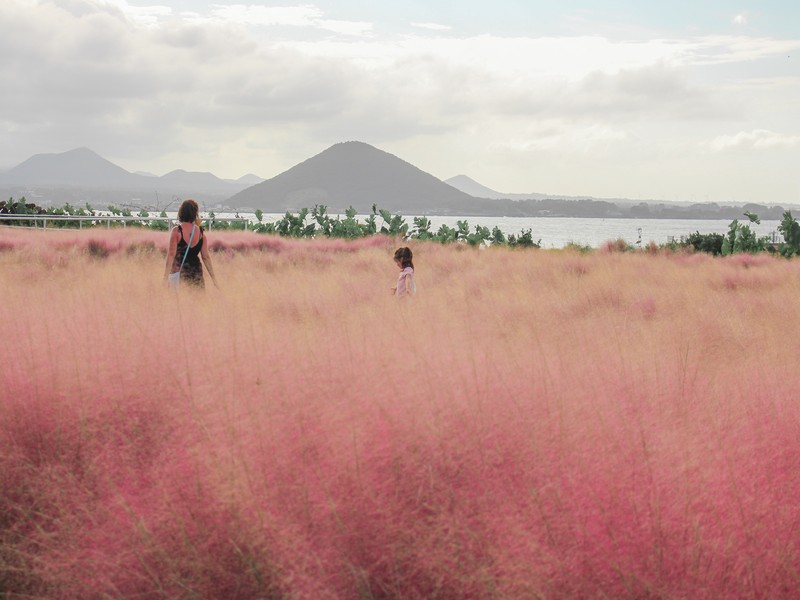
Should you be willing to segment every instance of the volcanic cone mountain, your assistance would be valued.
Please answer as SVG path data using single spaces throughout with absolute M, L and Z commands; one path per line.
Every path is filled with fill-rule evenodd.
M 361 214 L 370 212 L 373 204 L 385 209 L 410 214 L 463 214 L 476 202 L 475 198 L 449 185 L 403 160 L 363 142 L 351 141 L 337 144 L 272 178 L 239 192 L 228 200 L 227 204 L 232 207 L 258 209 L 268 212 L 294 211 L 317 204 L 326 205 L 330 212 L 341 212 L 351 205 Z

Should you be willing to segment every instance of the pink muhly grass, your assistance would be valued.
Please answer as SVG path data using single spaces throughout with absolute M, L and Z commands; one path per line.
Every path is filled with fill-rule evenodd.
M 598 252 L 602 253 L 606 253 L 625 252 L 629 250 L 629 246 L 627 242 L 623 239 L 619 238 L 620 239 L 606 241 L 598 248 Z
M 359 244 L 281 240 L 259 247 L 256 235 L 209 234 L 234 251 L 214 253 L 222 290 L 192 295 L 162 290 L 163 253 L 122 250 L 151 241 L 163 249 L 165 234 L 111 232 L 115 249 L 101 262 L 78 250 L 58 270 L 31 256 L 48 256 L 53 238 L 32 234 L 24 249 L 2 253 L 0 323 L 10 343 L 0 345 L 0 581 L 6 593 L 49 597 L 238 598 L 586 598 L 791 598 L 800 584 L 797 513 L 800 508 L 800 408 L 791 400 L 797 387 L 798 282 L 794 262 L 772 260 L 750 265 L 679 255 L 482 251 L 424 244 L 414 246 L 419 293 L 412 301 L 399 303 L 387 293 L 396 277 L 391 240 Z M 731 290 L 719 284 L 736 273 L 755 277 Z M 74 235 L 75 248 L 88 238 Z
M 766 265 L 775 260 L 777 258 L 766 254 L 753 254 L 741 253 L 725 257 L 725 261 L 730 265 L 741 267 L 746 269 L 752 267 L 756 267 Z
M 15 250 L 18 248 L 18 244 L 11 240 L 7 239 L 0 239 L 0 252 Z
M 95 258 L 106 258 L 122 251 L 129 253 L 153 252 L 157 249 L 164 253 L 168 244 L 168 233 L 136 228 L 120 229 L 104 229 L 100 228 L 81 230 L 66 229 L 50 230 L 21 230 L 17 228 L 3 228 L 0 250 L 17 250 L 25 246 L 40 253 L 64 253 L 85 252 Z M 390 247 L 395 243 L 390 237 L 378 235 L 354 240 L 323 238 L 303 240 L 239 231 L 210 230 L 205 232 L 210 241 L 209 246 L 210 251 L 234 255 L 239 253 L 284 252 L 294 252 L 298 254 L 306 254 L 313 250 L 323 253 L 356 252 L 366 249 Z

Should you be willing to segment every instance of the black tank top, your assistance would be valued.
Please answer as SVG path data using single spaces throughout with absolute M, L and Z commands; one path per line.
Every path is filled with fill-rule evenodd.
M 186 257 L 181 273 L 181 279 L 186 279 L 203 285 L 203 275 L 202 266 L 200 260 L 200 255 L 204 241 L 203 228 L 199 227 L 195 232 L 195 238 L 199 234 L 200 238 L 198 242 L 186 252 L 187 241 L 184 239 L 182 226 L 178 226 L 180 234 L 180 240 L 178 241 L 175 259 L 175 270 L 179 269 L 185 253 Z

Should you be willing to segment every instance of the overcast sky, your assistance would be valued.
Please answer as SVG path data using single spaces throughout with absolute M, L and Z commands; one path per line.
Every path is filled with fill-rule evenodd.
M 324 0 L 233 3 L 226 0 L 0 0 L 0 168 L 12 167 L 32 155 L 88 147 L 126 169 L 161 174 L 179 168 L 233 178 L 252 172 L 267 179 L 339 141 L 360 140 L 392 153 L 442 179 L 463 173 L 498 191 L 690 201 L 800 203 L 800 4 L 795 0 L 696 1 L 646 2 L 639 0 L 572 1 L 498 0 Z

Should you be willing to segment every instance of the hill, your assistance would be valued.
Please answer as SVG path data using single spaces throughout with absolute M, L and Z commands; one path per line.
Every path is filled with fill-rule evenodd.
M 240 189 L 245 186 L 252 185 L 252 181 L 247 177 L 244 181 L 238 180 L 224 180 L 208 172 L 191 172 L 181 169 L 169 172 L 159 178 L 159 183 L 167 188 L 177 190 L 183 190 L 190 195 L 195 195 L 202 192 L 218 194 L 230 194 L 233 190 Z
M 370 212 L 373 203 L 389 211 L 406 215 L 447 215 L 480 216 L 711 219 L 740 219 L 745 211 L 755 212 L 763 219 L 780 219 L 784 210 L 781 206 L 700 204 L 682 205 L 671 203 L 534 194 L 509 194 L 495 191 L 463 175 L 442 181 L 398 157 L 362 142 L 341 142 L 266 181 L 250 173 L 236 180 L 221 179 L 210 173 L 191 172 L 179 169 L 162 176 L 129 172 L 87 148 L 79 148 L 58 154 L 38 154 L 0 175 L 0 198 L 22 198 L 43 206 L 82 205 L 87 202 L 101 208 L 110 204 L 159 210 L 166 208 L 174 210 L 181 198 L 196 198 L 205 212 L 229 208 L 279 213 L 324 203 L 331 212 L 342 212 L 352 204 L 361 214 Z
M 332 212 L 340 212 L 352 205 L 361 213 L 369 212 L 373 203 L 384 209 L 411 214 L 470 214 L 481 201 L 449 185 L 396 156 L 362 142 L 350 141 L 336 144 L 282 173 L 238 193 L 227 201 L 230 207 L 258 209 L 268 212 L 281 212 L 321 204 L 328 206 Z
M 13 168 L 1 174 L 0 179 L 4 182 L 28 185 L 62 185 L 96 187 L 107 187 L 128 189 L 152 180 L 144 176 L 131 173 L 100 156 L 88 148 L 79 148 L 61 153 L 36 154 Z
M 509 194 L 504 194 L 479 183 L 473 179 L 466 175 L 461 174 L 444 180 L 444 182 L 472 196 L 491 199 L 497 199 L 508 198 Z
M 468 176 L 461 174 L 445 180 L 446 183 L 464 192 L 477 197 L 496 199 L 519 200 L 539 200 L 552 199 L 576 201 L 589 199 L 617 203 L 624 203 L 640 202 L 619 198 L 596 198 L 584 196 L 573 196 L 533 192 L 529 193 L 516 193 L 500 192 L 481 184 Z
M 23 196 L 42 205 L 62 205 L 66 202 L 75 204 L 103 202 L 107 203 L 137 205 L 157 204 L 160 197 L 167 199 L 171 196 L 186 198 L 194 197 L 203 205 L 212 206 L 220 203 L 231 195 L 263 179 L 249 173 L 238 180 L 224 180 L 210 173 L 175 170 L 160 177 L 143 173 L 132 173 L 109 161 L 88 148 L 78 148 L 61 153 L 36 154 L 14 167 L 0 174 L 0 195 L 19 198 Z

